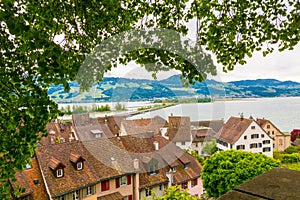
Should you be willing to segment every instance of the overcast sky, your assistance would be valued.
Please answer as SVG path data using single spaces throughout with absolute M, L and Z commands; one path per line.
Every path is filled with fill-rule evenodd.
M 234 70 L 226 73 L 222 72 L 222 65 L 216 64 L 218 69 L 218 73 L 217 77 L 211 77 L 214 79 L 225 82 L 239 80 L 249 79 L 268 78 L 272 78 L 277 79 L 282 81 L 289 80 L 300 82 L 300 44 L 292 51 L 287 50 L 283 52 L 274 52 L 270 54 L 265 57 L 263 57 L 261 52 L 256 52 L 251 59 L 249 59 L 246 65 L 240 66 L 236 66 Z M 141 78 L 152 79 L 151 74 L 141 67 L 132 62 L 126 66 L 119 66 L 118 68 L 114 68 L 104 76 L 109 77 L 113 76 L 116 77 L 137 78 Z M 157 74 L 158 79 L 163 79 L 180 72 L 173 71 L 169 72 L 162 72 Z
M 215 63 L 218 69 L 218 73 L 217 77 L 210 77 L 217 80 L 225 82 L 239 80 L 265 78 L 270 78 L 277 79 L 282 81 L 289 80 L 300 82 L 300 43 L 292 51 L 286 50 L 282 52 L 275 51 L 265 57 L 262 56 L 262 52 L 255 52 L 252 58 L 248 59 L 246 64 L 242 66 L 239 65 L 235 67 L 235 69 L 226 73 L 222 72 L 222 65 Z M 132 62 L 126 66 L 121 66 L 113 69 L 109 72 L 104 76 L 124 77 L 129 78 L 145 78 L 150 79 L 152 78 L 151 74 L 144 69 Z M 189 29 L 188 37 L 191 41 L 195 41 L 195 21 L 191 21 L 188 25 Z M 166 72 L 158 73 L 157 76 L 158 79 L 163 79 L 180 72 L 172 71 L 170 72 Z

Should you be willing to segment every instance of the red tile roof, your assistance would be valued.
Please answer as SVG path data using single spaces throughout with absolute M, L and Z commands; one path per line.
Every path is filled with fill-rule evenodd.
M 13 183 L 13 187 L 17 187 L 15 186 L 18 185 L 25 188 L 25 192 L 20 196 L 22 197 L 31 194 L 32 199 L 41 199 L 45 200 L 49 199 L 43 180 L 41 173 L 36 157 L 31 158 L 31 168 L 27 169 L 25 169 L 21 172 L 16 173 L 17 182 Z
M 264 128 L 265 125 L 269 123 L 270 124 L 282 135 L 284 135 L 271 121 L 263 118 L 261 119 L 257 118 L 256 121 L 259 126 L 260 124 L 260 127 Z
M 51 196 L 54 197 L 66 193 L 82 186 L 91 184 L 96 183 L 99 179 L 96 172 L 93 167 L 93 162 L 97 162 L 85 149 L 79 141 L 76 141 L 71 143 L 62 143 L 54 145 L 44 146 L 40 146 L 38 152 L 36 153 L 38 161 L 41 167 L 42 172 L 46 180 L 49 191 Z M 84 163 L 84 169 L 79 171 L 75 169 L 74 165 L 70 162 L 70 153 L 81 155 L 87 160 Z M 59 178 L 56 177 L 52 170 L 49 166 L 49 162 L 53 162 L 54 159 L 58 161 L 65 166 L 64 171 L 64 176 Z
M 78 114 L 72 116 L 74 129 L 75 129 L 79 140 L 82 141 L 87 141 L 101 138 L 107 138 L 114 137 L 107 124 L 98 121 L 98 119 L 93 118 L 89 118 L 89 114 Z M 97 138 L 95 133 L 96 131 L 100 134 L 99 138 L 98 138 L 98 135 Z
M 160 135 L 160 128 L 165 127 L 167 123 L 167 121 L 160 117 L 157 116 L 153 118 L 140 119 L 128 120 L 123 120 L 122 123 L 122 128 L 124 128 L 127 135 L 131 135 L 140 133 L 149 132 L 153 132 L 154 135 Z
M 223 141 L 228 143 L 233 144 L 239 139 L 252 122 L 256 122 L 252 119 L 243 118 L 237 117 L 230 117 L 223 127 L 220 130 L 217 135 L 217 139 L 218 138 Z

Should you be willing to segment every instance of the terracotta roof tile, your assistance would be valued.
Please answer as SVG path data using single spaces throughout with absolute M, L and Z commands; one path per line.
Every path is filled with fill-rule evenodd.
M 277 128 L 277 130 L 280 134 L 284 135 L 284 133 L 283 133 L 269 120 L 262 118 L 264 119 L 261 119 L 257 118 L 256 121 L 258 125 L 264 129 L 265 127 L 268 123 L 272 125 L 276 130 Z
M 25 193 L 21 194 L 21 197 L 31 194 L 32 199 L 41 199 L 45 200 L 49 199 L 43 180 L 38 163 L 35 156 L 31 160 L 31 168 L 27 169 L 25 169 L 20 173 L 16 173 L 17 182 L 13 184 L 14 188 L 17 185 L 21 186 L 25 188 Z
M 98 121 L 98 119 L 93 118 L 89 118 L 89 114 L 84 114 L 78 115 L 80 114 L 76 115 L 73 115 L 72 117 L 74 129 L 75 129 L 78 136 L 79 140 L 83 141 L 87 141 L 102 138 L 109 138 L 114 136 L 110 130 L 107 124 Z
M 140 133 L 149 132 L 153 132 L 154 135 L 160 135 L 160 128 L 165 127 L 167 123 L 163 118 L 157 116 L 153 118 L 140 119 L 128 120 L 123 120 L 122 123 L 121 127 L 123 128 L 127 135 L 131 135 Z
M 82 183 L 87 184 L 85 185 L 96 183 L 99 179 L 95 170 L 94 169 L 92 164 L 97 162 L 88 152 L 84 147 L 79 140 L 71 143 L 62 143 L 54 145 L 44 146 L 40 146 L 38 152 L 36 153 L 38 161 L 41 167 L 42 172 L 47 182 L 50 194 L 53 197 L 69 192 L 77 188 L 84 186 Z M 57 178 L 54 171 L 49 167 L 48 163 L 54 159 L 58 161 L 65 166 L 64 171 L 63 177 Z M 70 160 L 70 154 L 72 153 L 80 155 L 86 159 L 84 163 L 84 168 L 81 170 L 76 170 L 73 164 Z

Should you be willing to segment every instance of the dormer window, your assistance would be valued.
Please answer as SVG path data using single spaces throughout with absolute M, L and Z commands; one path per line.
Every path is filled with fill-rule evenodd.
M 56 177 L 59 177 L 57 178 L 62 177 L 63 177 L 63 169 L 57 169 L 56 172 Z
M 176 166 L 171 169 L 173 170 L 171 171 L 176 172 Z
M 83 157 L 79 155 L 74 153 L 70 153 L 70 160 L 76 170 L 78 170 L 78 171 L 83 169 L 84 167 L 84 163 L 85 159 Z
M 83 163 L 82 162 L 78 162 L 77 165 L 77 170 L 82 170 L 83 168 Z
M 55 158 L 53 157 L 51 157 L 48 166 L 49 164 L 49 168 L 53 171 L 55 177 L 59 178 L 64 176 L 64 169 L 66 166 L 61 162 Z
M 188 163 L 186 164 L 184 164 L 184 168 L 185 170 L 188 169 Z
M 147 157 L 144 157 L 142 160 L 143 164 L 144 163 L 146 170 L 147 168 L 148 175 L 156 175 L 158 172 L 158 161 L 156 159 Z

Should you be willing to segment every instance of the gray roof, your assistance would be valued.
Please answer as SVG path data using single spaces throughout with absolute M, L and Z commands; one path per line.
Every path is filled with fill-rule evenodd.
M 299 199 L 300 195 L 300 171 L 291 170 L 283 168 L 275 168 L 250 180 L 238 186 L 220 197 L 219 196 L 219 200 L 223 200 L 242 199 L 246 200 L 259 199 L 294 200 Z

